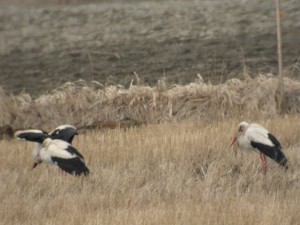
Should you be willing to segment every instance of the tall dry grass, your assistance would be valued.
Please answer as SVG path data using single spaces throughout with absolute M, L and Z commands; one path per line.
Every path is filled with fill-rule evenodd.
M 247 77 L 243 80 L 233 79 L 221 84 L 215 85 L 203 82 L 200 76 L 195 82 L 184 86 L 176 85 L 170 86 L 161 80 L 153 87 L 133 82 L 128 88 L 121 86 L 104 86 L 96 82 L 89 84 L 83 81 L 72 83 L 67 83 L 60 87 L 35 99 L 26 93 L 18 95 L 10 95 L 0 88 L 0 126 L 11 125 L 14 129 L 33 127 L 48 130 L 60 124 L 65 123 L 73 124 L 79 128 L 89 126 L 98 121 L 119 120 L 125 117 L 152 124 L 174 121 L 190 120 L 195 121 L 212 121 L 235 117 L 240 118 L 258 118 L 262 116 L 271 117 L 277 115 L 275 95 L 278 79 L 271 75 L 261 75 L 254 78 Z M 300 111 L 300 81 L 285 78 L 285 107 L 287 113 L 296 113 Z
M 246 154 L 228 147 L 236 130 L 239 119 L 223 120 L 212 122 L 199 121 L 195 122 L 184 122 L 150 125 L 124 130 L 120 129 L 100 131 L 90 131 L 75 138 L 74 144 L 83 154 L 92 172 L 90 176 L 85 178 L 78 178 L 70 176 L 62 176 L 54 166 L 47 171 L 46 166 L 42 165 L 31 171 L 31 150 L 34 144 L 20 141 L 1 141 L 0 168 L 0 212 L 1 224 L 157 224 L 225 224 L 248 225 L 259 224 L 268 225 L 299 224 L 300 218 L 300 156 L 299 151 L 300 129 L 299 115 L 283 118 L 274 116 L 271 120 L 257 119 L 256 121 L 268 127 L 281 141 L 290 163 L 290 169 L 286 172 L 269 160 L 269 173 L 265 177 L 261 174 L 259 157 L 254 153 Z

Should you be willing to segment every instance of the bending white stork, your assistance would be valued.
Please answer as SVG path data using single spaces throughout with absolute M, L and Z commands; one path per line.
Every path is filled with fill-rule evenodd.
M 87 176 L 90 172 L 87 166 L 85 165 L 84 158 L 72 145 L 65 141 L 61 140 L 58 139 L 54 140 L 50 138 L 46 138 L 43 142 L 43 147 L 40 151 L 40 156 L 42 160 L 43 161 L 48 164 L 52 164 L 56 165 L 62 170 L 70 174 L 75 175 L 83 175 Z
M 15 134 L 19 138 L 27 138 L 26 140 L 37 142 L 41 144 L 41 148 L 38 152 L 38 157 L 40 162 L 44 162 L 47 164 L 53 164 L 58 166 L 62 170 L 70 174 L 75 175 L 88 175 L 90 171 L 85 164 L 83 156 L 69 143 L 63 140 L 57 139 L 52 139 L 50 135 L 46 133 L 40 132 L 31 132 L 37 130 L 30 130 L 30 132 Z M 25 134 L 25 137 L 21 136 Z
M 52 139 L 59 139 L 67 142 L 71 144 L 73 140 L 74 136 L 78 134 L 77 130 L 74 126 L 68 125 L 61 125 L 52 131 L 48 133 L 44 131 L 35 129 L 36 130 L 29 130 L 17 131 L 14 136 L 18 139 L 25 140 L 33 142 L 36 142 L 36 144 L 32 151 L 32 155 L 34 162 L 32 169 L 33 168 L 34 169 L 37 165 L 41 163 L 42 161 L 39 154 L 43 146 L 42 145 L 42 140 L 38 134 L 43 134 L 47 135 Z
M 240 148 L 247 150 L 257 150 L 260 152 L 260 156 L 262 163 L 262 171 L 265 176 L 267 169 L 267 161 L 266 156 L 272 159 L 281 166 L 288 170 L 288 161 L 286 157 L 282 151 L 281 145 L 277 138 L 273 135 L 266 129 L 260 125 L 255 123 L 249 124 L 246 122 L 241 122 L 238 127 L 238 131 L 236 136 L 232 142 L 231 147 L 236 141 Z

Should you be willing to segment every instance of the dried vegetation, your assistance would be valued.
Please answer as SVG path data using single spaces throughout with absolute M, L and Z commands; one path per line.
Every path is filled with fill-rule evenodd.
M 300 157 L 299 153 L 300 127 L 298 114 L 300 82 L 286 78 L 285 82 L 286 94 L 287 114 L 283 117 L 277 115 L 275 97 L 277 81 L 273 76 L 259 76 L 255 78 L 248 77 L 243 80 L 232 79 L 223 84 L 215 85 L 203 82 L 200 77 L 196 82 L 183 86 L 170 86 L 163 81 L 158 81 L 156 86 L 152 87 L 139 83 L 138 78 L 127 88 L 120 86 L 103 86 L 97 83 L 89 84 L 84 82 L 68 83 L 35 99 L 26 93 L 19 95 L 9 95 L 2 90 L 0 96 L 1 126 L 6 130 L 31 127 L 49 130 L 62 123 L 69 123 L 85 129 L 80 131 L 74 142 L 74 146 L 82 152 L 92 173 L 89 177 L 61 176 L 55 166 L 48 169 L 43 164 L 31 172 L 31 150 L 34 144 L 15 140 L 1 140 L 0 164 L 2 168 L 0 175 L 0 216 L 2 224 L 176 224 L 262 224 L 267 225 L 298 224 L 299 220 Z M 229 149 L 231 138 L 235 134 L 237 124 L 242 120 L 255 121 L 269 128 L 281 141 L 290 163 L 290 169 L 286 171 L 282 170 L 273 162 L 269 161 L 269 174 L 264 177 L 260 172 L 260 163 L 258 155 Z M 91 130 L 87 128 L 104 128 L 106 127 L 118 129 Z M 144 124 L 137 128 L 132 126 L 137 124 Z
M 249 225 L 256 224 L 272 225 L 295 224 L 299 222 L 300 180 L 299 147 L 300 129 L 298 116 L 290 116 L 283 119 L 278 117 L 267 120 L 255 120 L 269 128 L 282 142 L 291 167 L 288 171 L 281 170 L 276 164 L 270 161 L 268 175 L 263 177 L 260 171 L 260 163 L 258 155 L 228 149 L 239 120 L 234 119 L 215 122 L 183 122 L 154 125 L 144 125 L 139 128 L 121 129 L 110 129 L 102 131 L 89 131 L 76 137 L 74 144 L 84 155 L 92 172 L 89 177 L 78 178 L 70 176 L 62 176 L 54 166 L 47 169 L 44 164 L 31 171 L 30 167 L 32 162 L 31 155 L 32 143 L 2 140 L 1 149 L 7 153 L 0 155 L 1 171 L 0 201 L 1 205 L 0 211 L 1 223 L 6 224 L 137 224 L 241 224 Z
M 9 95 L 0 88 L 0 127 L 9 125 L 14 129 L 29 128 L 33 127 L 48 130 L 60 124 L 65 123 L 73 124 L 79 128 L 95 128 L 123 126 L 132 126 L 140 124 L 154 124 L 167 122 L 188 120 L 197 121 L 212 121 L 234 117 L 243 118 L 254 118 L 258 116 L 270 117 L 277 115 L 275 95 L 278 80 L 273 76 L 261 75 L 254 78 L 247 77 L 243 80 L 233 79 L 221 84 L 215 85 L 203 82 L 200 76 L 196 81 L 187 85 L 169 85 L 162 80 L 158 81 L 154 87 L 142 84 L 137 77 L 128 88 L 121 86 L 104 86 L 96 82 L 88 84 L 82 81 L 67 83 L 60 87 L 35 99 L 26 93 L 19 95 Z M 286 113 L 297 113 L 300 109 L 300 84 L 297 80 L 285 78 L 285 97 Z

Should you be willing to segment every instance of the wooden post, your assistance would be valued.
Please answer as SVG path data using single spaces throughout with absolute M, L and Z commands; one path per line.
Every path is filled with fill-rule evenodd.
M 282 65 L 282 55 L 281 36 L 281 17 L 280 4 L 280 0 L 275 0 L 276 6 L 276 14 L 277 34 L 277 42 L 278 62 L 278 85 L 276 93 L 277 96 L 276 97 L 277 107 L 280 114 L 284 114 L 284 86 L 283 88 L 284 82 L 283 78 Z

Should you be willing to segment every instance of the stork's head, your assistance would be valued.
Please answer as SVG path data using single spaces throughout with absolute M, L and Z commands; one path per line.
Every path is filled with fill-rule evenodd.
M 246 130 L 249 126 L 250 125 L 246 122 L 244 121 L 239 124 L 237 134 L 234 138 L 230 146 L 231 147 L 237 140 L 240 136 L 244 134 Z
M 240 123 L 238 127 L 238 134 L 240 134 L 244 133 L 247 128 L 249 127 L 249 123 L 248 123 L 244 121 Z

